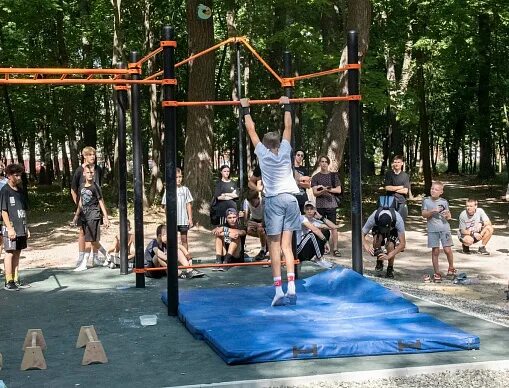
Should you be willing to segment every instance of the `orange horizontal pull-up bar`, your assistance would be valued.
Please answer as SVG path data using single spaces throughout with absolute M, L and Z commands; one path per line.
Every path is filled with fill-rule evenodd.
M 162 104 L 163 107 L 197 106 L 215 105 L 220 106 L 240 105 L 240 101 L 163 101 Z M 328 102 L 360 100 L 361 100 L 361 95 L 351 95 L 349 96 L 342 96 L 320 97 L 296 98 L 289 99 L 290 103 L 305 103 Z M 250 105 L 261 105 L 280 104 L 280 99 L 271 99 L 267 100 L 250 100 Z
M 213 263 L 197 264 L 185 266 L 180 265 L 177 269 L 192 269 L 199 268 L 201 269 L 206 268 L 229 267 L 239 267 L 258 266 L 271 265 L 271 261 L 257 261 L 253 262 L 233 263 Z M 146 267 L 144 268 L 133 268 L 133 273 L 141 273 L 157 271 L 166 271 L 168 267 Z M 296 259 L 295 258 L 294 263 L 296 265 L 300 264 L 300 260 Z M 284 262 L 281 263 L 284 265 Z
M 37 74 L 40 75 L 55 75 L 72 74 L 79 75 L 77 74 L 94 75 L 116 75 L 114 74 L 127 75 L 129 70 L 125 69 L 89 69 L 67 68 L 0 68 L 0 74 L 8 74 L 31 75 Z
M 111 78 L 107 79 L 81 78 L 83 79 L 70 78 L 43 78 L 39 79 L 27 78 L 0 78 L 0 85 L 12 84 L 13 85 L 82 85 L 80 84 L 89 85 L 115 85 L 138 84 L 162 84 L 162 80 L 138 80 L 122 79 L 118 78 L 114 79 Z

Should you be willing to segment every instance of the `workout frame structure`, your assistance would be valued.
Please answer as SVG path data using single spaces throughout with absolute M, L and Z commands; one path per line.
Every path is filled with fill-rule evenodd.
M 240 105 L 240 101 L 176 101 L 176 80 L 175 69 L 198 57 L 210 53 L 227 44 L 241 44 L 258 59 L 280 84 L 291 103 L 304 103 L 348 101 L 350 150 L 352 241 L 352 268 L 362 275 L 363 269 L 361 230 L 362 224 L 360 136 L 360 110 L 358 44 L 358 35 L 356 31 L 349 31 L 347 35 L 347 46 L 348 58 L 346 66 L 310 74 L 291 77 L 291 58 L 288 52 L 284 54 L 285 77 L 279 76 L 253 48 L 245 37 L 232 37 L 186 59 L 175 64 L 175 49 L 177 45 L 174 28 L 166 25 L 162 31 L 162 39 L 159 47 L 139 60 L 137 51 L 130 52 L 128 65 L 118 64 L 116 69 L 38 68 L 0 68 L 0 85 L 113 85 L 115 92 L 118 132 L 120 247 L 120 274 L 128 274 L 127 249 L 128 232 L 127 227 L 127 183 L 126 134 L 127 90 L 131 88 L 131 125 L 133 139 L 135 263 L 136 287 L 140 288 L 145 287 L 143 255 L 144 251 L 142 187 L 143 183 L 142 170 L 142 147 L 140 127 L 140 85 L 161 84 L 163 96 L 162 106 L 165 129 L 164 140 L 165 158 L 166 218 L 168 241 L 168 277 L 167 281 L 168 303 L 168 315 L 176 316 L 178 312 L 178 282 L 176 206 L 176 130 L 177 108 L 184 106 Z M 348 96 L 292 98 L 294 83 L 301 80 L 347 71 L 348 78 Z M 163 62 L 163 69 L 142 79 L 142 65 L 158 54 L 162 54 Z M 271 104 L 278 104 L 280 100 L 250 100 L 250 105 Z M 245 136 L 239 122 L 239 135 L 241 139 Z M 240 91 L 240 76 L 237 85 Z

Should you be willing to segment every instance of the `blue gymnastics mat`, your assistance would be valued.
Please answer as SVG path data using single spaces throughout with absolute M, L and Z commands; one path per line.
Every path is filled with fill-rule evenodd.
M 274 291 L 272 286 L 181 290 L 179 305 L 179 317 L 195 338 L 205 340 L 227 364 L 244 364 L 282 360 L 434 352 L 479 349 L 480 342 L 478 337 L 448 325 L 429 315 L 419 313 L 417 306 L 380 285 L 347 268 L 337 267 L 297 282 L 298 305 L 278 307 L 270 307 Z M 161 298 L 167 305 L 167 295 L 164 291 Z

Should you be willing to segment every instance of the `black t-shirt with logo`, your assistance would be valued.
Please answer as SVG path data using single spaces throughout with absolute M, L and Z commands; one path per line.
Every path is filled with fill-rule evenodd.
M 17 236 L 26 236 L 27 232 L 27 216 L 26 218 L 27 204 L 26 197 L 21 189 L 15 190 L 7 183 L 0 191 L 0 210 L 8 213 L 10 222 L 13 226 Z
M 97 220 L 101 219 L 101 210 L 99 205 L 99 201 L 103 198 L 101 189 L 97 184 L 93 183 L 88 187 L 83 184 L 79 187 L 78 195 L 81 200 L 81 207 L 82 205 L 81 215 L 82 219 L 88 221 Z
M 71 189 L 77 193 L 79 197 L 79 194 L 78 189 L 79 189 L 81 185 L 85 183 L 84 170 L 83 166 L 80 165 L 75 171 L 71 182 Z M 99 188 L 101 186 L 101 182 L 102 170 L 100 166 L 97 165 L 95 166 L 94 181 Z

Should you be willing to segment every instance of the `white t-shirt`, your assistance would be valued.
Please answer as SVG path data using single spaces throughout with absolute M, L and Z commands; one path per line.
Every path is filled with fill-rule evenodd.
M 251 205 L 247 199 L 245 199 L 243 203 L 243 207 L 244 211 L 249 210 L 250 218 L 250 220 L 263 221 L 264 215 L 264 209 L 263 198 L 261 198 L 258 207 L 255 207 Z
M 291 160 L 291 145 L 286 139 L 282 139 L 277 155 L 272 152 L 260 142 L 255 146 L 255 154 L 257 155 L 262 174 L 262 180 L 264 187 L 264 191 L 265 197 L 269 197 L 276 196 L 283 193 L 298 194 L 299 190 L 294 178 Z
M 314 217 L 310 219 L 304 215 L 301 215 L 300 218 L 301 226 L 301 230 L 296 231 L 296 237 L 297 245 L 298 243 L 299 245 L 303 238 L 310 230 L 306 225 L 307 224 L 311 224 L 319 228 L 323 225 L 325 225 L 323 221 L 319 220 Z
M 458 237 L 460 238 L 462 237 L 461 230 L 468 230 L 479 233 L 482 229 L 482 227 L 486 221 L 490 221 L 488 216 L 482 208 L 476 208 L 475 213 L 471 216 L 469 216 L 466 210 L 463 210 L 459 217 L 459 222 Z

